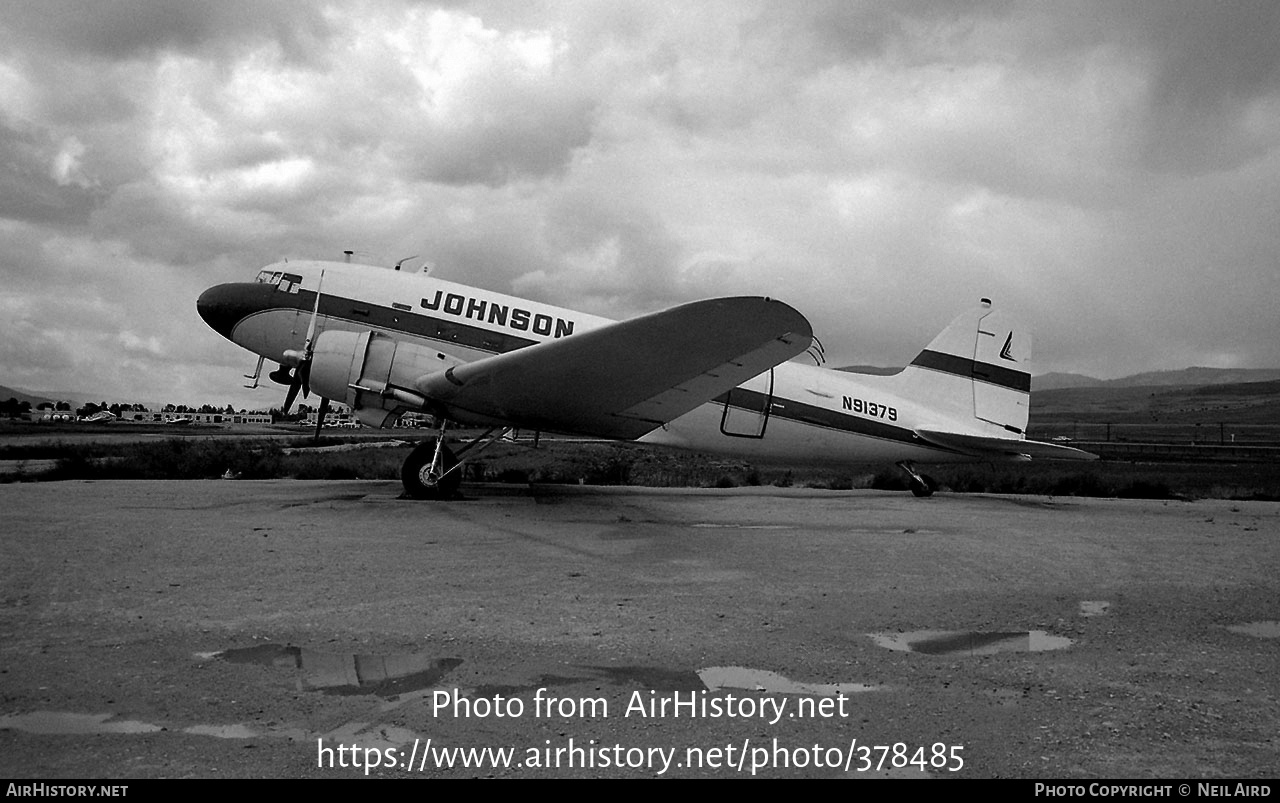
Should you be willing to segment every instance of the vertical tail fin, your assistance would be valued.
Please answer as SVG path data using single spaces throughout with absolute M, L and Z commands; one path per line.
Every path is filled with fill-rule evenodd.
M 988 299 L 983 299 L 980 306 L 959 316 L 920 353 L 898 377 L 904 390 L 958 421 L 970 420 L 978 430 L 998 427 L 1007 433 L 1024 434 L 1027 425 L 1030 390 L 1031 333 L 1008 316 L 993 309 Z

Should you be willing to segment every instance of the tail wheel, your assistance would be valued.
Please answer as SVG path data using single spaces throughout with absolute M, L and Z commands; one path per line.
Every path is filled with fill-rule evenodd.
M 421 442 L 411 453 L 402 466 L 401 477 L 406 495 L 414 499 L 446 499 L 454 497 L 457 493 L 462 479 L 461 471 L 453 470 L 458 464 L 455 456 L 447 446 L 442 446 L 441 461 L 438 472 L 433 469 L 437 441 L 433 439 Z
M 937 487 L 936 481 L 931 477 L 927 475 L 921 475 L 919 480 L 912 478 L 909 483 L 910 489 L 914 496 L 919 497 L 928 497 L 932 495 Z

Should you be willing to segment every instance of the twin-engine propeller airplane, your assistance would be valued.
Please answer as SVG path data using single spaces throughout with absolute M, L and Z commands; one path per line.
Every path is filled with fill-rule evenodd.
M 253 388 L 267 359 L 281 365 L 269 378 L 288 387 L 286 413 L 299 392 L 320 396 L 322 421 L 330 399 L 342 401 L 366 426 L 389 426 L 408 410 L 430 413 L 438 421 L 438 433 L 412 451 L 401 469 L 405 491 L 413 498 L 446 498 L 456 493 L 461 477 L 459 457 L 515 428 L 639 442 L 736 456 L 755 461 L 832 464 L 876 461 L 895 462 L 909 474 L 913 494 L 928 496 L 935 483 L 915 470 L 914 463 L 1026 460 L 1032 458 L 1093 459 L 1078 449 L 1025 439 L 1030 391 L 1030 336 L 984 299 L 980 306 L 957 317 L 908 367 L 891 377 L 854 374 L 788 361 L 807 352 L 821 363 L 821 349 L 805 316 L 780 301 L 755 296 L 699 300 L 622 323 L 408 272 L 341 262 L 279 262 L 261 270 L 255 282 L 221 284 L 205 291 L 196 303 L 200 315 L 218 334 L 259 355 Z M 491 428 L 453 454 L 444 438 L 447 422 Z

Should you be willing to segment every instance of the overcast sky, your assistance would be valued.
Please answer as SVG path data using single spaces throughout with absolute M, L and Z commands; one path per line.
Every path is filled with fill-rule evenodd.
M 1280 366 L 1280 3 L 1260 2 L 676 2 L 274 3 L 257 0 L 181 3 L 0 1 L 0 385 L 99 391 L 108 399 L 278 406 L 282 388 L 245 392 L 238 385 L 255 360 L 203 325 L 194 299 L 211 284 L 252 279 L 259 267 L 283 257 L 339 259 L 346 248 L 381 266 L 418 253 L 441 277 L 619 319 L 713 295 L 766 294 L 786 300 L 809 317 L 833 364 L 904 365 L 957 313 L 983 295 L 1015 311 L 1036 329 L 1036 372 L 1073 371 L 1108 378 L 1159 368 Z

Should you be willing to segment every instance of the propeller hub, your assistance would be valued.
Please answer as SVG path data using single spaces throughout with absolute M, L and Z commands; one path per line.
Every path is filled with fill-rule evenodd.
M 283 352 L 281 363 L 293 367 L 297 367 L 308 360 L 308 356 L 307 351 L 290 349 Z

